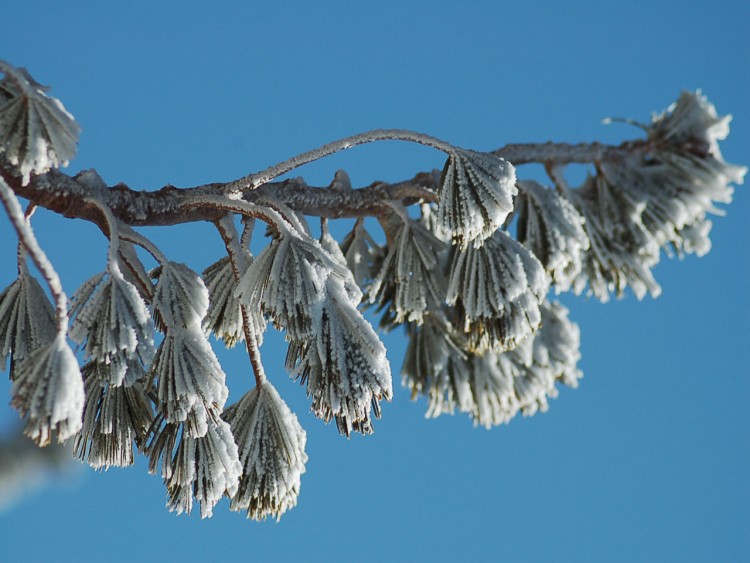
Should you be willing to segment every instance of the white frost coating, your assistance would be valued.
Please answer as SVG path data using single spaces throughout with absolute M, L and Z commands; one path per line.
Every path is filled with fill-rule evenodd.
M 320 263 L 299 243 L 299 239 L 291 235 L 286 235 L 273 240 L 252 263 L 243 276 L 237 290 L 240 301 L 250 309 L 259 313 L 261 309 L 271 316 L 277 329 L 287 329 L 287 338 L 301 339 L 310 337 L 311 323 L 311 309 L 320 298 L 327 273 Z
M 16 376 L 12 389 L 12 404 L 23 417 L 28 417 L 24 432 L 40 446 L 49 444 L 54 434 L 61 444 L 81 429 L 84 400 L 84 390 L 82 378 L 76 358 L 67 343 L 64 333 L 58 333 L 52 342 L 36 350 L 23 361 L 16 369 Z
M 75 154 L 80 128 L 71 114 L 67 112 L 60 101 L 45 94 L 46 89 L 32 78 L 25 69 L 18 69 L 0 60 L 0 71 L 6 75 L 0 84 L 2 88 L 10 97 L 0 107 L 0 154 L 4 153 L 8 161 L 19 169 L 24 185 L 28 184 L 32 172 L 38 174 L 43 173 L 54 167 L 67 166 L 68 162 Z
M 17 279 L 0 294 L 0 368 L 5 369 L 7 358 L 11 359 L 10 376 L 14 378 L 14 368 L 35 350 L 51 342 L 56 336 L 55 312 L 43 289 L 24 264 Z
M 515 168 L 507 161 L 491 154 L 462 149 L 455 149 L 450 153 L 442 174 L 438 196 L 437 224 L 442 231 L 463 248 L 473 241 L 480 242 L 493 234 L 503 223 L 513 208 L 513 196 L 517 193 Z
M 435 271 L 438 267 L 440 254 L 447 246 L 419 223 L 407 218 L 398 231 L 391 244 L 378 272 L 369 289 L 369 301 L 387 308 L 382 325 L 391 326 L 407 321 L 421 323 L 425 314 L 440 307 L 444 301 L 445 290 L 441 273 Z
M 463 320 L 462 330 L 466 333 L 471 349 L 481 352 L 491 349 L 499 351 L 512 348 L 535 331 L 540 323 L 539 303 L 547 293 L 549 280 L 541 263 L 529 250 L 502 231 L 498 231 L 478 248 L 472 245 L 462 250 L 454 246 L 452 250 L 447 298 L 447 303 L 456 306 Z
M 301 485 L 301 476 L 305 471 L 305 464 L 308 458 L 305 452 L 306 435 L 297 419 L 269 382 L 265 381 L 246 394 L 235 404 L 226 409 L 223 416 L 230 425 L 238 446 L 242 472 L 238 489 L 231 502 L 231 511 L 247 511 L 247 517 L 256 520 L 263 520 L 270 515 L 278 521 L 283 513 L 296 505 Z
M 222 339 L 229 348 L 235 346 L 237 342 L 244 341 L 245 337 L 240 303 L 236 295 L 238 285 L 235 280 L 232 265 L 228 255 L 206 268 L 202 274 L 203 279 L 209 293 L 209 306 L 206 316 L 203 320 L 203 329 L 207 334 L 212 333 L 217 337 Z M 263 331 L 253 325 L 253 321 L 256 317 L 251 314 L 249 319 L 254 330 L 258 344 L 262 343 Z M 246 252 L 245 260 L 248 265 L 252 262 L 252 257 Z
M 225 421 L 219 419 L 210 421 L 206 431 L 201 437 L 195 437 L 193 432 L 184 425 L 167 424 L 158 430 L 149 446 L 150 464 L 149 471 L 154 474 L 160 461 L 162 468 L 161 473 L 168 492 L 168 500 L 167 505 L 170 511 L 190 513 L 192 509 L 193 497 L 200 502 L 202 519 L 211 517 L 213 508 L 224 495 L 233 496 L 236 492 L 242 469 L 237 448 L 229 426 Z
M 715 203 L 730 203 L 733 193 L 732 183 L 741 184 L 748 169 L 725 163 L 717 143 L 728 135 L 730 116 L 719 117 L 714 107 L 701 94 L 683 92 L 677 102 L 665 112 L 654 117 L 643 149 L 626 152 L 621 159 L 601 159 L 598 177 L 588 179 L 580 189 L 570 193 L 571 200 L 587 220 L 585 228 L 591 240 L 591 249 L 587 256 L 582 273 L 574 283 L 574 289 L 579 294 L 588 284 L 589 292 L 605 302 L 613 291 L 620 297 L 628 285 L 640 299 L 647 293 L 657 296 L 661 291 L 650 270 L 659 261 L 660 247 L 668 252 L 705 254 L 710 248 L 708 214 L 723 214 Z
M 160 326 L 183 328 L 199 327 L 208 310 L 209 300 L 208 290 L 199 275 L 182 263 L 167 262 L 162 265 L 162 269 L 154 292 L 153 301 L 155 316 Z
M 69 333 L 72 340 L 84 346 L 87 358 L 100 363 L 111 364 L 112 384 L 117 386 L 122 384 L 128 370 L 128 366 L 137 359 L 149 364 L 153 357 L 153 328 L 146 305 L 136 289 L 130 282 L 126 281 L 118 269 L 112 269 L 106 274 L 99 274 L 86 281 L 73 296 L 70 316 L 74 319 Z
M 584 258 L 583 269 L 573 282 L 573 289 L 576 294 L 581 294 L 588 284 L 588 292 L 603 302 L 608 301 L 612 291 L 620 298 L 628 286 L 632 289 L 637 298 L 641 299 L 649 292 L 654 298 L 662 292 L 650 269 L 659 262 L 659 243 L 646 229 L 640 219 L 643 207 L 635 204 L 602 178 L 598 176 L 588 178 L 581 188 L 569 192 L 568 196 L 573 204 L 585 219 L 584 227 L 590 242 L 590 247 Z
M 341 249 L 345 257 L 346 263 L 352 274 L 354 279 L 358 286 L 363 287 L 373 278 L 373 264 L 377 257 L 382 255 L 383 250 L 372 238 L 365 228 L 363 220 L 358 219 L 353 229 L 346 235 L 341 244 Z
M 328 226 L 328 220 L 324 216 L 321 220 L 321 235 L 319 241 L 322 248 L 327 252 L 340 264 L 344 267 L 347 267 L 347 261 L 338 243 L 330 233 Z
M 567 319 L 567 309 L 556 303 L 545 302 L 541 305 L 542 325 L 537 333 L 523 341 L 513 350 L 502 353 L 490 351 L 483 355 L 466 354 L 460 348 L 462 343 L 459 336 L 454 334 L 446 321 L 428 316 L 422 327 L 410 327 L 410 340 L 403 369 L 404 383 L 412 389 L 412 399 L 419 394 L 428 396 L 427 417 L 436 417 L 443 414 L 453 414 L 455 409 L 469 414 L 476 424 L 489 428 L 495 425 L 508 423 L 519 411 L 528 416 L 548 409 L 548 397 L 557 397 L 556 382 L 576 388 L 582 375 L 576 366 L 580 356 L 578 327 Z
M 571 203 L 554 190 L 546 188 L 534 181 L 518 182 L 519 193 L 516 199 L 517 233 L 517 240 L 531 251 L 541 262 L 550 276 L 557 292 L 569 291 L 573 279 L 581 272 L 583 251 L 589 249 L 589 241 L 583 227 L 584 219 Z
M 184 422 L 190 415 L 196 420 L 195 427 L 198 436 L 203 435 L 208 418 L 214 413 L 221 412 L 228 396 L 228 389 L 225 384 L 225 375 L 210 345 L 198 326 L 194 326 L 189 329 L 170 329 L 158 349 L 151 368 L 151 377 L 157 384 L 158 408 L 169 423 Z
M 367 435 L 372 432 L 371 407 L 377 419 L 380 415 L 379 401 L 383 398 L 390 401 L 392 394 L 390 367 L 386 357 L 385 348 L 375 332 L 350 300 L 342 281 L 332 275 L 328 280 L 324 299 L 315 309 L 312 317 L 313 325 L 313 340 L 301 344 L 300 361 L 293 372 L 307 388 L 308 395 L 312 397 L 312 412 L 326 422 L 335 417 L 340 433 L 349 436 L 353 430 Z
M 75 437 L 73 455 L 78 459 L 86 462 L 95 469 L 107 469 L 112 466 L 121 467 L 132 465 L 134 460 L 133 441 L 142 444 L 145 440 L 146 434 L 153 417 L 149 400 L 143 386 L 139 381 L 131 385 L 114 386 L 109 383 L 111 376 L 107 365 L 90 362 L 82 368 L 85 391 L 85 404 L 82 429 Z

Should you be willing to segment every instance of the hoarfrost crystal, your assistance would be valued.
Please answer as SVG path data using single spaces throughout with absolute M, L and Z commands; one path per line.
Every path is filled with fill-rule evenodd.
M 67 112 L 60 101 L 45 94 L 46 88 L 34 80 L 25 69 L 16 68 L 0 60 L 0 71 L 6 75 L 0 83 L 0 91 L 3 95 L 0 99 L 0 154 L 4 154 L 10 164 L 18 167 L 24 185 L 28 184 L 31 173 L 39 174 L 60 166 L 67 166 L 68 162 L 75 154 L 80 128 L 71 114 Z
M 444 233 L 465 248 L 471 241 L 481 241 L 487 238 L 501 226 L 513 208 L 513 196 L 517 193 L 515 169 L 510 163 L 489 153 L 483 153 L 462 149 L 455 149 L 450 155 L 444 167 L 440 183 L 437 219 L 437 224 Z
M 237 403 L 227 408 L 223 416 L 230 425 L 238 446 L 243 471 L 236 494 L 232 497 L 231 510 L 246 511 L 249 519 L 262 520 L 269 516 L 279 519 L 285 511 L 295 506 L 299 495 L 301 474 L 305 472 L 307 457 L 305 451 L 306 435 L 295 416 L 281 398 L 273 386 L 266 381 L 243 396 Z
M 66 341 L 64 333 L 58 333 L 54 340 L 30 354 L 17 368 L 16 376 L 12 389 L 12 406 L 18 410 L 22 417 L 27 417 L 25 433 L 40 446 L 48 445 L 54 435 L 61 444 L 81 429 L 84 400 L 84 391 L 82 378 L 76 358 Z
M 56 336 L 55 312 L 40 284 L 29 272 L 27 267 L 23 265 L 16 280 L 0 294 L 0 368 L 5 368 L 7 359 L 11 359 L 10 373 L 11 379 L 15 379 L 14 372 L 18 364 L 35 350 L 51 342 Z

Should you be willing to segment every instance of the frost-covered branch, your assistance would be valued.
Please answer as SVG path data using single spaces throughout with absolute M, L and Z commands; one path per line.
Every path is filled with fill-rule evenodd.
M 340 434 L 369 433 L 394 390 L 384 343 L 360 310 L 370 305 L 382 312 L 381 328 L 405 327 L 408 341 L 402 383 L 427 400 L 427 417 L 461 411 L 486 428 L 546 410 L 559 385 L 578 386 L 579 330 L 564 307 L 548 299 L 548 290 L 586 292 L 604 301 L 629 289 L 639 298 L 662 291 L 651 270 L 663 254 L 705 254 L 710 248 L 710 215 L 720 215 L 747 171 L 724 161 L 718 143 L 728 135 L 730 116 L 720 116 L 702 94 L 686 92 L 642 129 L 644 136 L 617 145 L 552 143 L 511 145 L 489 152 L 460 148 L 423 134 L 400 130 L 375 130 L 339 140 L 234 181 L 181 188 L 168 185 L 154 191 L 138 191 L 122 184 L 109 187 L 94 169 L 69 176 L 55 169 L 73 156 L 79 128 L 72 116 L 23 70 L 0 62 L 0 198 L 19 237 L 17 279 L 0 294 L 0 362 L 13 380 L 12 405 L 27 419 L 24 431 L 41 445 L 74 437 L 74 456 L 96 468 L 131 465 L 138 449 L 149 457 L 149 471 L 163 476 L 170 510 L 189 512 L 196 500 L 207 517 L 222 496 L 253 519 L 277 517 L 296 504 L 307 459 L 305 431 L 279 395 L 261 362 L 261 344 L 268 324 L 282 331 L 288 346 L 285 363 L 288 375 L 302 384 L 317 418 L 335 422 Z M 366 142 L 403 140 L 427 145 L 447 153 L 442 171 L 421 172 L 398 183 L 377 182 L 354 190 L 345 171 L 336 172 L 329 186 L 311 187 L 301 178 L 276 180 L 299 166 Z M 70 318 L 60 281 L 39 247 L 17 198 L 64 216 L 94 222 L 110 239 L 107 267 L 84 283 L 73 296 Z M 188 265 L 177 263 L 136 229 L 202 221 L 216 225 L 227 253 L 199 274 Z M 256 386 L 228 408 L 226 377 L 208 337 L 212 334 L 230 348 L 244 341 Z M 542 163 L 553 186 L 521 178 L 519 168 L 528 163 Z M 267 224 L 265 244 L 255 257 L 249 249 L 255 219 Z M 577 186 L 565 179 L 567 165 L 589 163 L 591 174 Z M 357 218 L 351 231 L 338 243 L 328 219 Z M 57 313 L 26 264 L 30 256 L 50 287 Z M 86 363 L 81 370 L 66 340 L 70 320 L 70 337 L 80 345 Z M 152 254 L 159 266 L 148 273 L 135 247 Z M 368 233 L 370 216 L 385 237 Z M 319 239 L 307 221 L 320 216 Z M 243 235 L 237 233 L 236 219 L 244 221 Z M 407 208 L 419 204 L 419 217 Z

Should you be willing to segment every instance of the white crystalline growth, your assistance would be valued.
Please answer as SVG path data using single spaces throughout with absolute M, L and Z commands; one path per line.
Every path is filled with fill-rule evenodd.
M 244 339 L 243 321 L 240 303 L 236 296 L 237 287 L 231 262 L 229 257 L 224 257 L 204 270 L 202 276 L 209 293 L 209 306 L 206 316 L 203 320 L 203 326 L 204 332 L 213 334 L 224 341 L 227 346 L 231 348 Z M 259 345 L 262 341 L 262 329 L 255 329 L 256 340 Z M 253 260 L 247 253 L 247 264 Z M 250 322 L 254 319 L 254 315 L 250 314 Z
M 157 387 L 158 407 L 169 423 L 183 422 L 190 416 L 196 420 L 195 426 L 198 437 L 203 435 L 211 413 L 221 412 L 228 396 L 228 389 L 225 383 L 226 377 L 211 347 L 198 326 L 187 330 L 170 329 L 158 349 L 151 368 L 151 378 L 156 380 Z
M 134 286 L 123 278 L 117 269 L 105 274 L 98 274 L 83 284 L 72 298 L 73 304 L 70 315 L 74 319 L 70 331 L 71 339 L 83 345 L 88 359 L 113 366 L 113 385 L 120 385 L 127 371 L 128 364 L 137 358 L 147 363 L 153 358 L 153 329 L 146 305 Z
M 199 275 L 183 264 L 174 262 L 167 262 L 162 264 L 161 271 L 153 296 L 153 305 L 156 317 L 160 325 L 168 327 L 183 328 L 200 327 L 203 319 L 208 311 L 209 301 L 208 290 Z
M 512 164 L 492 154 L 457 148 L 450 154 L 443 171 L 438 192 L 439 201 L 436 221 L 440 230 L 463 247 L 476 240 L 480 242 L 493 234 L 503 223 L 513 208 L 513 196 L 517 193 L 515 169 Z
M 6 75 L 0 83 L 0 90 L 4 95 L 0 97 L 0 150 L 11 164 L 18 167 L 24 185 L 28 184 L 32 172 L 38 174 L 46 172 L 51 168 L 67 166 L 68 162 L 75 154 L 80 128 L 71 114 L 65 109 L 60 101 L 45 94 L 46 88 L 35 81 L 25 69 L 16 68 L 0 60 L 0 71 Z
M 388 320 L 399 324 L 405 321 L 421 323 L 424 315 L 429 310 L 439 308 L 444 300 L 445 290 L 440 273 L 435 271 L 438 267 L 439 255 L 446 246 L 423 226 L 415 221 L 409 220 L 402 224 L 389 247 L 386 255 L 369 289 L 369 298 L 370 302 L 388 306 Z
M 0 369 L 4 369 L 10 356 L 15 367 L 36 349 L 51 342 L 56 336 L 55 315 L 54 309 L 41 286 L 24 265 L 15 281 L 0 294 Z M 15 377 L 11 372 L 11 378 Z
M 248 518 L 262 520 L 269 516 L 279 519 L 284 512 L 296 505 L 307 458 L 305 451 L 306 435 L 297 418 L 283 401 L 271 384 L 266 381 L 246 394 L 235 404 L 227 408 L 223 416 L 229 423 L 238 445 L 242 474 L 236 494 L 232 497 L 231 511 L 247 511 Z
M 569 291 L 573 279 L 581 272 L 583 252 L 589 248 L 589 240 L 583 227 L 584 219 L 572 204 L 552 189 L 547 188 L 534 181 L 518 182 L 519 193 L 516 199 L 517 233 L 517 240 L 531 251 L 543 264 L 558 292 Z
M 149 448 L 150 462 L 149 471 L 154 474 L 161 459 L 161 473 L 168 492 L 168 509 L 179 514 L 192 512 L 193 497 L 200 502 L 202 518 L 212 517 L 213 506 L 225 495 L 232 497 L 236 492 L 242 469 L 239 459 L 239 453 L 229 426 L 225 421 L 219 419 L 210 421 L 205 433 L 198 437 L 183 424 L 178 425 L 166 424 L 157 431 Z
M 24 432 L 40 446 L 48 445 L 54 435 L 61 444 L 81 429 L 84 400 L 84 386 L 77 361 L 66 341 L 65 333 L 58 333 L 52 342 L 36 350 L 18 366 L 12 390 L 12 404 L 27 420 Z
M 471 348 L 478 351 L 510 349 L 535 331 L 541 322 L 539 303 L 547 293 L 549 280 L 541 263 L 529 250 L 502 231 L 498 231 L 478 248 L 472 245 L 465 249 L 452 248 L 447 303 L 456 306 L 463 320 L 462 330 L 467 336 Z
M 350 300 L 343 283 L 339 278 L 331 276 L 328 281 L 324 300 L 318 304 L 313 314 L 313 335 L 311 341 L 306 343 L 301 359 L 293 372 L 307 387 L 307 392 L 312 398 L 312 409 L 316 416 L 326 421 L 335 418 L 340 432 L 348 436 L 353 430 L 365 434 L 372 433 L 371 408 L 376 419 L 380 416 L 379 400 L 391 400 L 392 386 L 389 361 L 387 361 L 385 348 L 375 332 Z

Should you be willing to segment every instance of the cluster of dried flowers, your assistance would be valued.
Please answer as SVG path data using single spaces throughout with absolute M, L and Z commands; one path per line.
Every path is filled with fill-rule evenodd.
M 35 200 L 24 214 L 9 179 L 28 185 L 73 157 L 79 129 L 71 114 L 24 70 L 0 61 L 0 198 L 19 237 L 17 279 L 0 294 L 0 363 L 13 380 L 12 403 L 26 421 L 25 432 L 40 445 L 72 439 L 75 456 L 96 468 L 131 465 L 138 449 L 150 458 L 150 471 L 164 477 L 170 510 L 190 512 L 195 498 L 205 518 L 223 496 L 252 519 L 276 518 L 296 504 L 307 459 L 305 432 L 264 373 L 259 350 L 268 321 L 286 334 L 288 373 L 305 387 L 314 414 L 326 422 L 334 419 L 341 434 L 371 433 L 382 402 L 392 396 L 391 373 L 384 346 L 360 309 L 371 305 L 382 312 L 381 327 L 387 331 L 403 324 L 409 339 L 402 375 L 414 397 L 425 395 L 430 417 L 459 410 L 487 428 L 546 409 L 559 384 L 578 386 L 579 331 L 562 305 L 548 299 L 548 290 L 586 292 L 603 301 L 629 287 L 639 297 L 661 291 L 651 272 L 662 252 L 704 254 L 710 248 L 708 215 L 720 213 L 715 204 L 728 202 L 747 170 L 724 162 L 717 143 L 728 134 L 729 117 L 721 117 L 700 93 L 683 93 L 675 104 L 645 127 L 647 137 L 614 147 L 515 146 L 530 161 L 546 163 L 553 187 L 516 179 L 516 168 L 498 152 L 474 152 L 411 132 L 377 131 L 334 143 L 227 186 L 227 191 L 188 205 L 223 209 L 227 214 L 216 223 L 228 253 L 201 274 L 167 259 L 157 247 L 115 215 L 100 195 L 108 189 L 93 170 L 72 179 L 99 213 L 110 243 L 106 268 L 74 293 L 70 310 L 56 274 L 35 240 L 29 221 Z M 300 164 L 356 144 L 392 137 L 427 144 L 448 153 L 444 170 L 417 218 L 406 209 L 416 200 L 384 200 L 364 211 L 339 246 L 322 218 L 320 238 L 315 238 L 302 213 L 270 198 L 265 205 L 247 202 L 242 195 Z M 230 347 L 245 343 L 257 385 L 230 407 L 225 375 L 207 338 L 212 334 Z M 596 172 L 577 187 L 569 186 L 560 170 L 572 161 L 594 163 Z M 258 256 L 250 255 L 248 234 L 256 217 L 267 223 L 270 242 Z M 364 215 L 376 215 L 388 241 L 381 247 L 365 228 Z M 331 188 L 347 197 L 353 193 L 345 174 L 339 172 Z M 28 269 L 29 260 L 39 269 L 54 303 Z M 147 272 L 136 248 L 152 256 L 158 266 Z M 78 344 L 84 365 L 80 368 L 68 339 Z M 240 237 L 232 218 L 240 215 L 246 230 Z

